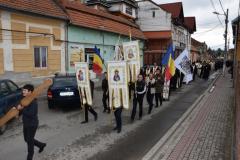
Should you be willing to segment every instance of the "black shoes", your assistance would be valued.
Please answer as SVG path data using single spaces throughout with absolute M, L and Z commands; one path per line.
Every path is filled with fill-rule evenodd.
M 134 122 L 134 118 L 131 118 L 130 121 L 130 123 L 133 123 Z
M 82 121 L 81 124 L 89 123 L 88 122 L 88 121 Z
M 39 153 L 43 152 L 43 151 L 47 144 L 45 142 L 39 149 Z
M 121 131 L 121 129 L 119 129 L 118 128 L 117 133 L 120 133 Z
M 94 118 L 95 121 L 97 121 L 98 117 L 98 115 L 95 115 Z
M 115 131 L 116 129 L 118 134 L 119 133 L 121 132 L 121 129 L 116 127 L 112 129 Z
M 105 109 L 104 108 L 103 113 L 108 112 L 106 113 L 110 113 L 110 109 Z

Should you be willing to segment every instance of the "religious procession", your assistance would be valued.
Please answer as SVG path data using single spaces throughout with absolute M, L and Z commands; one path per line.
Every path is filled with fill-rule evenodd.
M 28 0 L 0 0 L 0 136 L 0 160 L 153 160 L 230 160 L 240 159 L 240 127 L 239 68 L 240 60 L 238 42 L 239 15 L 236 19 L 238 5 L 236 1 L 214 1 L 198 2 L 187 0 L 179 2 L 167 0 L 158 1 L 144 0 Z M 224 37 L 220 37 L 223 27 L 223 17 L 225 24 Z M 227 26 L 231 17 L 232 27 Z
M 196 75 L 207 80 L 211 69 L 208 62 L 200 63 L 201 62 L 191 64 L 188 53 L 186 49 L 174 60 L 174 52 L 173 45 L 169 45 L 167 52 L 164 56 L 160 66 L 156 61 L 152 66 L 148 65 L 141 68 L 140 66 L 139 41 L 130 41 L 128 42 L 124 42 L 122 46 L 118 47 L 115 53 L 114 61 L 108 61 L 105 65 L 97 47 L 94 48 L 95 52 L 93 60 L 93 70 L 98 76 L 103 77 L 102 82 L 102 108 L 104 113 L 114 113 L 115 123 L 112 130 L 120 133 L 123 127 L 122 118 L 122 113 L 125 110 L 131 110 L 131 115 L 129 115 L 129 121 L 133 122 L 138 111 L 138 118 L 140 121 L 145 114 L 151 114 L 152 110 L 155 108 L 161 107 L 164 101 L 169 101 L 171 96 L 171 91 L 181 87 L 183 83 L 187 84 L 194 80 Z M 18 115 L 22 109 L 24 129 L 24 138 L 28 145 L 28 159 L 33 158 L 33 145 L 37 146 L 40 154 L 43 151 L 47 144 L 34 139 L 30 142 L 31 136 L 33 139 L 37 129 L 37 127 L 26 127 L 31 125 L 38 126 L 36 97 L 40 95 L 42 91 L 53 84 L 52 79 L 48 79 L 35 89 L 32 85 L 26 84 L 23 88 L 23 98 L 18 106 L 13 108 L 4 116 L 0 120 L 0 126 L 2 126 L 14 117 Z M 89 122 L 88 111 L 93 115 L 95 122 L 99 119 L 98 114 L 94 109 L 93 103 L 94 99 L 94 83 L 90 78 L 89 64 L 82 58 L 82 62 L 77 62 L 74 64 L 75 68 L 75 75 L 77 82 L 80 99 L 80 103 L 79 105 L 84 112 L 84 119 L 80 124 L 85 124 Z M 147 113 L 143 113 L 143 103 L 145 97 L 148 104 L 148 109 Z M 105 66 L 106 71 L 103 72 Z M 82 57 L 86 57 L 83 54 Z
M 151 114 L 153 107 L 157 108 L 162 105 L 164 100 L 169 100 L 171 88 L 175 89 L 181 87 L 184 82 L 188 83 L 193 80 L 199 71 L 200 71 L 199 77 L 206 79 L 208 79 L 211 69 L 209 66 L 210 64 L 205 62 L 203 64 L 198 63 L 199 67 L 195 66 L 195 63 L 191 64 L 187 50 L 184 50 L 182 54 L 174 61 L 174 54 L 173 45 L 170 45 L 161 63 L 161 67 L 156 61 L 151 67 L 149 65 L 144 68 L 140 68 L 139 47 L 138 41 L 132 41 L 128 42 L 125 42 L 121 48 L 120 46 L 115 54 L 115 60 L 107 62 L 107 72 L 104 72 L 102 83 L 102 87 L 103 95 L 102 94 L 103 112 L 114 112 L 116 123 L 115 127 L 113 129 L 120 133 L 122 129 L 122 125 L 121 114 L 125 108 L 127 110 L 132 110 L 131 115 L 131 121 L 134 121 L 137 109 L 139 113 L 138 119 L 141 120 L 143 115 L 143 101 L 145 96 L 149 106 L 147 114 Z M 98 115 L 94 110 L 92 105 L 94 88 L 94 82 L 90 80 L 88 65 L 86 62 L 80 62 L 75 64 L 76 75 L 80 94 L 82 107 L 85 111 L 85 119 L 82 123 L 88 123 L 88 111 L 92 113 L 96 122 Z M 99 52 L 95 47 L 96 55 L 93 60 L 93 72 L 102 75 L 104 64 Z

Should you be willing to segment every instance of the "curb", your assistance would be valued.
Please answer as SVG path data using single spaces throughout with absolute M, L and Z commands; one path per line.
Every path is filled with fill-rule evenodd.
M 213 81 L 206 90 L 192 105 L 182 116 L 167 132 L 156 144 L 152 147 L 142 159 L 143 160 L 147 160 L 160 159 L 160 157 L 154 157 L 159 153 L 157 152 L 163 148 L 163 147 L 174 134 L 181 125 L 188 117 L 196 107 L 198 103 L 202 101 L 204 97 L 215 84 L 216 86 L 216 81 L 217 81 L 221 74 L 219 72 Z

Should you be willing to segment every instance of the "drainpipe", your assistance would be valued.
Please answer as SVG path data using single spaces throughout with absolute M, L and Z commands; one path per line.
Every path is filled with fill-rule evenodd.
M 69 58 L 68 47 L 68 42 L 69 44 L 68 39 L 68 28 L 69 24 L 67 21 L 66 25 L 65 36 L 65 41 L 66 39 L 65 43 L 66 41 L 65 46 L 65 70 L 68 71 L 69 71 L 69 60 L 68 56 Z

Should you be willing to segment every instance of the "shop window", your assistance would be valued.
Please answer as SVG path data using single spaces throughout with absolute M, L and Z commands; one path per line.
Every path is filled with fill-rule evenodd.
M 46 68 L 47 66 L 47 47 L 34 47 L 34 64 L 35 68 Z

